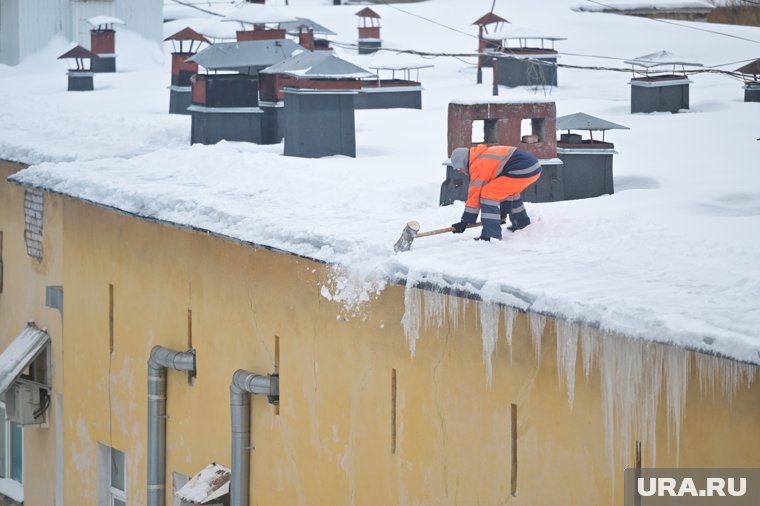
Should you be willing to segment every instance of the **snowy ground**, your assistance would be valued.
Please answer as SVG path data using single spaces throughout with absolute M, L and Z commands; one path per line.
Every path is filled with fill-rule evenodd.
M 125 30 L 117 33 L 118 73 L 96 75 L 94 93 L 66 93 L 65 63 L 54 59 L 71 45 L 61 39 L 16 67 L 0 67 L 0 157 L 35 164 L 13 179 L 151 218 L 207 229 L 225 235 L 335 263 L 336 278 L 322 293 L 356 310 L 390 279 L 424 280 L 448 288 L 464 288 L 490 301 L 501 302 L 632 336 L 706 350 L 760 364 L 760 154 L 759 103 L 744 103 L 741 82 L 723 75 L 701 74 L 692 77 L 690 110 L 682 113 L 629 114 L 629 73 L 560 68 L 558 88 L 501 88 L 499 98 L 491 97 L 490 73 L 476 86 L 475 58 L 419 58 L 387 51 L 362 57 L 346 46 L 336 50 L 340 56 L 366 68 L 401 61 L 436 65 L 421 71 L 423 110 L 364 110 L 356 112 L 357 158 L 339 156 L 313 160 L 282 157 L 283 147 L 223 142 L 215 146 L 189 146 L 190 117 L 169 115 L 169 46 L 163 50 Z M 581 111 L 631 128 L 607 133 L 607 140 L 615 143 L 615 195 L 586 200 L 527 205 L 534 225 L 495 244 L 472 241 L 477 232 L 419 238 L 408 253 L 394 254 L 392 248 L 407 220 L 419 220 L 424 230 L 445 227 L 459 219 L 464 204 L 438 208 L 438 192 L 445 175 L 447 106 L 454 100 L 555 100 L 559 116 Z M 496 2 L 495 12 L 514 24 L 568 39 L 557 43 L 561 64 L 629 68 L 622 61 L 664 49 L 709 67 L 732 70 L 760 56 L 760 28 L 667 21 L 571 11 L 578 1 L 534 0 L 530 2 Z M 384 48 L 459 53 L 475 50 L 477 29 L 470 24 L 491 8 L 492 1 L 432 0 L 371 7 L 381 14 Z M 358 5 L 337 7 L 327 0 L 268 1 L 291 15 L 310 18 L 338 33 L 332 41 L 355 44 Z M 168 22 L 166 36 L 200 20 Z M 204 2 L 204 7 L 226 13 L 229 6 Z M 187 16 L 210 19 L 200 11 Z

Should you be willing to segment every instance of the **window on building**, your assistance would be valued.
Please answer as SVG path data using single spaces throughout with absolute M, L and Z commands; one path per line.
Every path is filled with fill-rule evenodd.
M 529 143 L 540 143 L 545 141 L 544 129 L 545 123 L 544 118 L 529 118 L 521 120 L 521 136 L 522 142 Z
M 478 119 L 472 121 L 472 144 L 496 144 L 498 141 L 497 120 L 493 119 L 484 119 L 482 120 Z
M 99 504 L 110 506 L 127 506 L 127 502 L 125 468 L 126 461 L 125 454 L 121 451 L 99 443 L 99 459 L 100 463 L 99 470 L 99 495 L 100 497 Z
M 18 502 L 23 502 L 23 429 L 20 424 L 6 420 L 6 411 L 4 403 L 0 403 L 0 493 Z

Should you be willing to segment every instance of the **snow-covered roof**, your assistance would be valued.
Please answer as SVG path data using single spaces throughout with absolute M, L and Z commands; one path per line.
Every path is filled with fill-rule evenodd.
M 314 258 L 334 266 L 332 277 L 324 281 L 324 295 L 353 315 L 392 280 L 420 281 L 440 290 L 461 290 L 480 298 L 646 340 L 664 342 L 760 364 L 760 234 L 760 173 L 751 161 L 760 158 L 756 108 L 742 101 L 744 90 L 738 80 L 714 72 L 692 76 L 689 113 L 630 114 L 630 91 L 617 72 L 577 69 L 562 73 L 557 87 L 499 87 L 495 98 L 489 78 L 477 85 L 475 59 L 435 58 L 435 67 L 426 72 L 422 109 L 356 110 L 356 158 L 336 156 L 310 160 L 283 156 L 283 144 L 262 145 L 234 142 L 190 146 L 191 117 L 168 114 L 170 62 L 154 46 L 126 29 L 120 33 L 120 72 L 108 76 L 108 86 L 83 94 L 68 93 L 60 56 L 71 44 L 58 38 L 47 49 L 15 67 L 0 66 L 0 158 L 33 164 L 13 177 L 14 181 L 143 217 Z M 392 247 L 408 220 L 419 220 L 423 231 L 444 227 L 459 220 L 465 204 L 438 206 L 446 159 L 448 104 L 452 103 L 555 102 L 559 117 L 581 111 L 630 128 L 614 155 L 614 194 L 591 199 L 526 205 L 532 226 L 487 245 L 472 240 L 477 231 L 418 238 L 409 252 L 394 255 Z M 710 32 L 683 28 L 702 24 L 666 24 L 638 17 L 589 15 L 557 8 L 555 0 L 535 0 L 510 5 L 509 16 L 572 39 L 572 53 L 564 56 L 566 63 L 587 67 L 607 66 L 610 58 L 649 53 L 661 44 L 685 55 L 697 54 L 706 66 L 756 59 L 756 47 L 743 40 L 755 28 L 724 25 Z M 384 33 L 396 48 L 420 48 L 420 41 L 430 41 L 437 51 L 460 54 L 473 48 L 471 4 L 460 0 L 429 0 L 404 7 L 463 33 L 395 11 Z M 355 40 L 356 18 L 349 9 L 344 19 L 336 14 L 347 9 L 315 3 L 305 10 L 292 5 L 287 12 L 327 20 L 341 40 Z M 393 63 L 389 50 L 366 56 L 338 48 L 337 56 L 363 68 Z
M 253 67 L 269 66 L 292 57 L 298 51 L 306 51 L 303 47 L 289 39 L 281 39 L 277 40 L 259 40 L 238 42 L 216 43 L 206 48 L 187 60 L 196 63 L 209 70 L 238 70 Z
M 556 118 L 556 130 L 600 130 L 623 129 L 628 130 L 628 127 L 611 122 L 580 112 Z
M 521 27 L 515 27 L 483 35 L 484 39 L 499 41 L 503 40 L 526 39 L 535 39 L 555 41 L 563 40 L 567 40 L 565 37 L 553 36 L 534 29 Z
M 110 16 L 102 16 L 97 16 L 87 19 L 87 23 L 94 27 L 99 27 L 109 25 L 125 25 L 126 23 L 122 20 L 118 18 Z
M 369 67 L 372 69 L 381 70 L 401 71 L 408 70 L 416 70 L 426 68 L 431 68 L 435 65 L 425 64 L 401 64 L 397 65 L 385 65 Z
M 592 3 L 589 2 L 572 7 L 572 9 L 581 12 L 587 12 L 642 11 L 658 11 L 662 12 L 685 11 L 695 11 L 702 12 L 714 10 L 715 6 L 706 1 L 694 0 L 668 0 L 646 1 L 614 0 L 605 0 L 604 2 Z
M 297 17 L 295 21 L 281 22 L 279 25 L 281 29 L 285 29 L 288 33 L 295 34 L 299 32 L 301 27 L 306 27 L 312 30 L 315 34 L 324 35 L 338 35 L 334 32 L 313 20 L 307 18 Z
M 702 66 L 702 64 L 697 62 L 692 61 L 674 54 L 665 50 L 641 56 L 630 60 L 626 60 L 625 62 L 634 66 L 649 68 L 670 65 L 693 66 Z
M 376 75 L 360 67 L 338 57 L 328 51 L 305 51 L 295 55 L 289 59 L 273 65 L 260 72 L 266 74 L 284 74 L 296 77 L 321 78 L 351 78 L 355 79 L 377 77 Z
M 207 18 L 184 18 L 168 22 L 164 24 L 164 32 L 165 36 L 169 36 L 179 30 L 188 27 L 208 38 L 214 41 L 236 41 L 238 25 L 226 22 L 222 22 L 220 17 L 209 17 Z
M 246 3 L 225 16 L 221 21 L 235 22 L 239 22 L 247 24 L 275 24 L 298 21 L 295 17 L 271 7 L 263 4 L 258 4 Z

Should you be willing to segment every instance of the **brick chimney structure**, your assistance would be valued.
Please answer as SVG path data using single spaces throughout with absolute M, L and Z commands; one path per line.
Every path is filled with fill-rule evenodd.
M 491 12 L 489 12 L 471 24 L 478 26 L 478 46 L 477 50 L 480 55 L 478 59 L 478 69 L 491 66 L 492 59 L 483 54 L 488 50 L 494 50 L 498 49 L 499 43 L 485 38 L 486 34 L 494 33 L 503 30 L 505 24 L 510 24 L 509 21 Z
M 116 71 L 116 65 L 115 38 L 116 32 L 114 28 L 115 25 L 124 25 L 125 23 L 120 19 L 108 16 L 97 16 L 86 20 L 93 27 L 90 32 L 91 36 L 91 52 L 99 57 L 92 60 L 92 69 L 94 72 L 109 73 Z
M 303 25 L 299 27 L 298 36 L 298 43 L 306 49 L 310 51 L 315 51 L 315 43 L 314 30 L 307 26 Z
M 382 40 L 380 37 L 380 22 L 379 24 L 380 15 L 367 6 L 356 13 L 359 18 L 358 35 L 358 54 L 370 54 L 376 52 L 382 45 Z
M 480 144 L 514 146 L 530 152 L 540 159 L 545 171 L 552 170 L 554 166 L 561 166 L 562 162 L 557 157 L 556 122 L 556 105 L 553 101 L 517 102 L 510 102 L 450 103 L 448 110 L 447 158 L 454 149 L 460 147 L 470 148 Z M 456 200 L 466 200 L 469 180 L 466 176 L 453 170 L 451 164 L 446 164 L 447 169 L 446 180 L 442 183 L 439 205 L 451 205 Z
M 192 100 L 192 78 L 198 71 L 198 63 L 185 61 L 196 54 L 203 44 L 211 44 L 204 36 L 190 28 L 186 28 L 164 39 L 166 41 L 171 41 L 173 46 L 169 113 L 174 114 L 191 114 L 188 110 Z

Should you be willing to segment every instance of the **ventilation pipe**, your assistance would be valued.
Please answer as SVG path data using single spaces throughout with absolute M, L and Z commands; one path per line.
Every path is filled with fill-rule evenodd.
M 232 432 L 231 468 L 230 489 L 230 506 L 249 506 L 250 472 L 250 426 L 251 422 L 250 401 L 250 394 L 260 394 L 267 395 L 269 402 L 275 405 L 279 403 L 279 378 L 277 374 L 263 376 L 240 369 L 234 373 L 230 387 L 231 426 Z
M 194 372 L 196 366 L 194 349 L 184 352 L 177 352 L 161 346 L 156 346 L 152 349 L 148 363 L 148 451 L 147 506 L 165 506 L 166 466 L 166 372 L 169 368 L 176 370 Z

